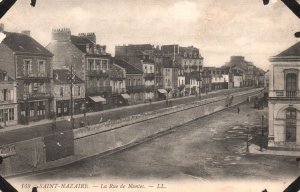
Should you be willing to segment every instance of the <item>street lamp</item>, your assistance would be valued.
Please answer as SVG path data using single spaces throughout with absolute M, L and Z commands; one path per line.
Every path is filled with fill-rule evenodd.
M 200 65 L 199 68 L 199 100 L 201 100 L 201 89 L 202 75 L 201 77 L 202 70 L 200 69 Z
M 264 115 L 262 115 L 262 117 L 261 121 L 262 119 L 261 124 L 261 140 L 260 147 L 260 151 L 263 151 L 263 144 L 264 130 L 264 126 L 263 128 L 264 122 Z

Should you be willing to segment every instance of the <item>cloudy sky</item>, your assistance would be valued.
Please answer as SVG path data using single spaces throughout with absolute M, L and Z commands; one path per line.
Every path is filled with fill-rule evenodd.
M 107 45 L 109 53 L 114 54 L 114 45 L 149 43 L 156 45 L 169 44 L 179 44 L 183 46 L 193 45 L 199 48 L 204 58 L 204 66 L 220 66 L 229 60 L 230 55 L 244 55 L 248 61 L 253 61 L 258 66 L 267 69 L 269 65 L 268 58 L 279 53 L 297 41 L 294 34 L 300 27 L 298 18 L 279 0 L 273 0 L 270 5 L 264 6 L 261 0 L 38 0 L 35 8 L 30 7 L 30 0 L 19 0 L 6 15 L 2 18 L 0 22 L 4 23 L 6 30 L 19 32 L 23 30 L 30 30 L 33 37 L 44 45 L 48 44 L 51 39 L 51 29 L 56 28 L 71 28 L 72 34 L 77 34 L 81 32 L 96 32 L 98 43 Z

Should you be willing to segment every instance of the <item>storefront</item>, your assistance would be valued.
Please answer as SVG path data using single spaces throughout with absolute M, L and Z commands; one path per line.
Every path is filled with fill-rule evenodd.
M 70 100 L 62 100 L 60 101 L 56 101 L 56 113 L 57 117 L 68 116 L 70 115 L 71 107 L 71 105 Z M 79 114 L 84 113 L 85 104 L 85 100 L 83 99 L 75 99 L 74 102 L 74 107 L 73 114 Z
M 40 100 L 38 101 L 25 101 L 21 103 L 19 103 L 19 121 L 21 124 L 25 124 L 31 121 L 36 121 L 48 118 L 49 117 L 50 101 L 48 100 Z

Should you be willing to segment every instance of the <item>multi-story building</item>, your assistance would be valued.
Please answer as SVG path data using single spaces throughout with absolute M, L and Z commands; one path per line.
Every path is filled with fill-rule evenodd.
M 128 100 L 130 97 L 126 92 L 126 70 L 123 68 L 115 64 L 114 64 L 111 69 L 110 78 L 110 84 L 112 88 L 112 103 L 115 105 L 124 105 L 128 104 Z
M 19 123 L 25 123 L 42 119 L 48 118 L 53 107 L 52 84 L 53 80 L 52 61 L 53 54 L 31 37 L 28 30 L 26 34 L 9 32 L 4 31 L 6 36 L 0 45 L 0 68 L 6 71 L 8 76 L 17 82 L 17 93 L 18 111 Z
M 72 90 L 73 90 L 72 94 L 73 100 L 73 104 L 71 102 L 71 72 L 67 69 L 54 69 L 53 72 L 54 83 L 53 84 L 53 96 L 54 94 L 55 103 L 54 107 L 56 111 L 56 115 L 57 117 L 66 116 L 70 115 L 72 108 L 71 106 L 73 105 L 73 110 L 73 114 L 76 114 L 83 113 L 85 109 L 85 88 L 84 81 L 80 79 L 77 75 L 74 75 L 72 84 L 73 84 Z
M 96 43 L 96 35 L 93 33 L 80 33 L 78 36 L 72 35 L 70 29 L 53 29 L 52 32 L 52 39 L 50 43 L 46 48 L 54 54 L 53 61 L 54 68 L 61 68 L 68 67 L 69 69 L 72 64 L 75 73 L 80 79 L 84 80 L 86 91 L 85 89 L 88 106 L 92 106 L 92 109 L 97 111 L 107 107 L 111 104 L 112 100 L 112 88 L 110 84 L 110 72 L 112 64 L 111 58 L 110 54 L 106 52 L 106 46 L 103 46 Z
M 212 67 L 204 67 L 203 70 L 202 74 L 204 73 L 210 76 L 210 81 L 211 85 L 209 87 L 209 91 L 219 90 L 222 89 L 226 89 L 228 88 L 229 76 L 224 74 L 226 73 L 224 71 L 222 68 Z
M 163 56 L 172 58 L 175 62 L 183 68 L 185 73 L 189 73 L 201 70 L 203 65 L 203 58 L 200 53 L 199 49 L 192 46 L 188 47 L 182 47 L 178 45 L 165 45 L 161 46 L 161 49 Z
M 269 128 L 268 135 L 269 139 L 268 146 L 270 147 L 293 148 L 299 148 L 300 144 L 300 127 L 299 123 L 300 117 L 300 90 L 300 72 L 300 41 L 294 45 L 279 54 L 275 56 L 270 58 L 271 63 L 269 73 L 270 71 L 269 88 L 269 98 L 268 102 L 269 110 Z
M 135 67 L 136 68 L 143 71 L 144 76 L 143 74 L 144 79 L 143 79 L 145 87 L 144 99 L 147 100 L 153 100 L 157 89 L 156 85 L 157 83 L 159 87 L 160 78 L 159 76 L 156 80 L 155 75 L 156 74 L 160 75 L 160 70 L 159 68 L 156 72 L 155 67 L 155 61 L 156 59 L 156 63 L 160 63 L 159 57 L 154 58 L 155 54 L 154 53 L 158 54 L 153 45 L 147 44 L 143 44 L 139 45 L 132 45 L 116 46 L 115 49 L 115 54 L 116 58 L 124 60 Z
M 231 85 L 228 86 L 231 87 L 238 87 L 236 86 L 243 87 L 255 87 L 262 86 L 264 79 L 264 71 L 255 66 L 252 62 L 246 61 L 244 57 L 242 56 L 231 56 L 230 61 L 225 63 L 225 65 L 221 67 L 227 69 L 229 72 L 234 73 L 242 74 L 243 78 L 242 77 L 243 81 L 242 85 L 237 85 L 237 84 L 233 86 Z M 233 83 L 234 82 L 229 82 L 229 84 Z
M 143 75 L 143 71 L 130 64 L 126 61 L 122 59 L 115 59 L 114 61 L 115 65 L 116 65 L 122 68 L 126 71 L 126 92 L 127 94 L 122 94 L 122 96 L 124 99 L 128 99 L 128 103 L 131 104 L 136 103 L 140 103 L 145 101 L 145 87 Z M 130 96 L 130 98 L 127 96 L 128 95 Z
M 163 89 L 167 91 L 168 93 L 168 97 L 177 97 L 175 96 L 179 95 L 178 82 L 178 68 L 176 65 L 175 61 L 168 57 L 164 57 L 163 62 L 163 80 L 164 78 L 163 85 Z M 181 79 L 182 81 L 182 78 Z
M 17 83 L 12 78 L 8 76 L 6 71 L 0 70 L 0 126 L 3 127 L 17 124 L 18 123 L 17 104 L 17 97 L 16 93 Z

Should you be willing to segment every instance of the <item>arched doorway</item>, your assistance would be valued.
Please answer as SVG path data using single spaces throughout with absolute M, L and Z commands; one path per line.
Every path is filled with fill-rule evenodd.
M 286 126 L 285 124 L 286 130 L 286 142 L 296 142 L 296 132 L 297 124 L 296 122 L 297 118 L 297 110 L 294 108 L 290 107 L 286 109 Z

